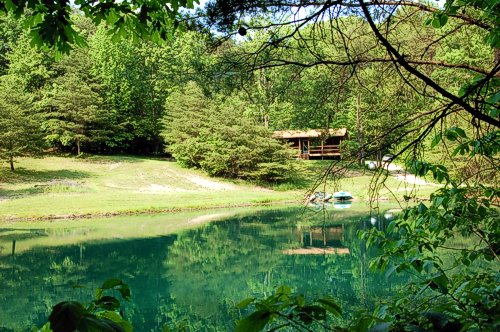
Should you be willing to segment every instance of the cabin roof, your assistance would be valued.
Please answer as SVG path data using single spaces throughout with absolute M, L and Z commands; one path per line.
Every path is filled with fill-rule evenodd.
M 346 136 L 347 130 L 346 128 L 340 128 L 338 129 L 331 129 L 327 130 L 323 129 L 312 129 L 303 131 L 301 130 L 292 130 L 274 131 L 273 136 L 275 138 L 281 138 L 285 139 L 296 138 L 315 138 L 323 136 L 336 137 L 342 137 Z

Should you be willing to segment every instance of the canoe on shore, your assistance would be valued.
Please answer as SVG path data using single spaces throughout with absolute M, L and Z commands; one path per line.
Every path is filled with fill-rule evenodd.
M 327 202 L 329 201 L 334 197 L 330 194 L 328 194 L 324 192 L 315 192 L 308 198 L 309 202 Z

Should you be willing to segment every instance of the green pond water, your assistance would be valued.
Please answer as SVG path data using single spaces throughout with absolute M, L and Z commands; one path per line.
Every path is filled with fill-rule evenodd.
M 184 326 L 193 331 L 230 331 L 234 329 L 235 322 L 242 314 L 234 305 L 246 298 L 268 296 L 278 285 L 288 285 L 310 298 L 329 294 L 338 300 L 345 312 L 342 319 L 347 321 L 352 313 L 360 308 L 372 308 L 382 300 L 400 289 L 406 280 L 401 275 L 388 280 L 381 274 L 371 272 L 368 267 L 370 258 L 377 254 L 376 249 L 365 250 L 365 244 L 356 236 L 359 230 L 375 227 L 383 230 L 387 224 L 382 209 L 380 214 L 371 214 L 367 208 L 335 209 L 320 212 L 301 208 L 269 208 L 262 210 L 242 210 L 198 212 L 157 216 L 143 216 L 97 220 L 67 221 L 47 223 L 21 223 L 0 225 L 0 331 L 25 331 L 45 323 L 53 305 L 64 300 L 90 301 L 96 287 L 108 278 L 117 277 L 128 283 L 132 291 L 132 301 L 125 304 L 124 316 L 132 321 L 136 331 L 160 331 L 165 324 L 174 329 Z

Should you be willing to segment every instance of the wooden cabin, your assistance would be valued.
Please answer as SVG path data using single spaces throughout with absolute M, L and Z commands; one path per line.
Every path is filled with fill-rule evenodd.
M 342 128 L 340 129 L 329 129 L 329 130 L 313 129 L 304 131 L 296 130 L 274 131 L 273 136 L 274 138 L 287 141 L 293 149 L 297 150 L 297 157 L 301 159 L 317 159 L 340 158 L 340 145 L 343 140 L 347 139 L 347 128 Z

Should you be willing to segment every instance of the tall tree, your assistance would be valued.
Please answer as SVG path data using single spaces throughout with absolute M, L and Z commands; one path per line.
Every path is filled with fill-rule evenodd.
M 43 144 L 43 135 L 40 129 L 40 117 L 35 110 L 33 106 L 33 95 L 25 92 L 19 89 L 20 82 L 13 75 L 6 75 L 1 77 L 0 82 L 0 159 L 8 162 L 12 171 L 15 170 L 14 162 L 17 157 L 33 155 L 36 155 L 42 152 Z
M 56 68 L 62 74 L 55 78 L 49 92 L 49 99 L 46 112 L 45 130 L 49 133 L 46 138 L 49 142 L 62 144 L 64 146 L 76 145 L 77 155 L 81 154 L 84 143 L 103 142 L 106 138 L 106 116 L 101 106 L 102 102 L 99 92 L 100 86 L 91 73 L 91 65 L 87 50 L 77 49 L 72 51 L 69 55 L 56 64 Z

